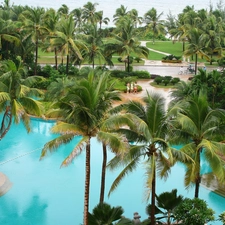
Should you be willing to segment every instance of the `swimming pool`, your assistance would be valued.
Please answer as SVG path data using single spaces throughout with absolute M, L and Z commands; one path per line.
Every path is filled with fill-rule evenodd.
M 81 154 L 71 165 L 65 168 L 60 168 L 61 162 L 68 154 L 77 140 L 70 144 L 62 147 L 56 152 L 41 161 L 39 159 L 42 147 L 48 141 L 55 137 L 48 131 L 55 123 L 32 119 L 32 133 L 27 134 L 22 124 L 17 125 L 13 125 L 6 137 L 0 141 L 0 171 L 7 175 L 13 185 L 11 189 L 6 194 L 0 198 L 0 223 L 6 225 L 67 225 L 82 224 L 83 216 L 83 210 L 85 155 Z M 145 211 L 146 204 L 143 200 L 144 194 L 144 170 L 141 168 L 130 175 L 120 184 L 118 188 L 108 199 L 107 195 L 104 200 L 112 206 L 122 206 L 124 210 L 124 217 L 132 218 L 135 211 L 139 212 L 142 221 L 147 218 Z M 94 138 L 91 143 L 91 176 L 90 199 L 90 210 L 99 203 L 102 150 L 101 145 Z M 178 194 L 192 198 L 194 195 L 194 189 L 186 191 L 183 186 L 183 180 L 184 168 L 180 165 L 176 165 L 167 181 L 157 179 L 157 194 L 174 189 L 178 189 Z M 225 199 L 208 190 L 201 187 L 200 192 L 200 197 L 208 202 L 208 205 L 216 211 L 217 215 L 225 210 Z M 106 184 L 106 196 L 112 182 L 119 173 L 117 171 L 113 172 L 107 171 Z M 219 222 L 211 223 L 217 225 L 222 224 Z M 113 157 L 110 153 L 108 157 Z

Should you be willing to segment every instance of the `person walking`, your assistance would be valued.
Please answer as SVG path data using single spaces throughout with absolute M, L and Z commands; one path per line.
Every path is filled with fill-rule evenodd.
M 127 93 L 130 93 L 130 83 L 127 83 Z
M 135 82 L 134 85 L 134 93 L 137 93 L 137 82 Z
M 130 91 L 132 94 L 134 91 L 134 82 L 131 82 Z

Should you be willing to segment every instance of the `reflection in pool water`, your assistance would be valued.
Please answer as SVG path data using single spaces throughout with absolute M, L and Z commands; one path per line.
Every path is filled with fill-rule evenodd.
M 33 131 L 28 135 L 22 124 L 17 125 L 13 125 L 6 137 L 1 140 L 0 145 L 0 171 L 8 176 L 13 185 L 9 192 L 0 198 L 0 218 L 1 224 L 8 225 L 67 225 L 82 224 L 83 214 L 84 179 L 85 155 L 81 154 L 71 165 L 65 168 L 60 168 L 61 162 L 68 154 L 77 140 L 74 140 L 71 144 L 62 147 L 56 152 L 41 161 L 39 159 L 42 148 L 46 142 L 54 138 L 54 135 L 49 132 L 54 122 L 47 122 L 41 121 L 34 119 L 32 122 Z M 117 175 L 119 170 L 114 172 L 108 171 L 106 181 L 106 194 L 105 201 L 113 206 L 122 206 L 124 210 L 124 215 L 129 218 L 133 218 L 133 213 L 137 211 L 141 215 L 141 219 L 147 219 L 145 211 L 146 204 L 144 201 L 144 170 L 141 168 L 128 176 L 119 186 L 117 190 L 108 198 L 107 193 L 113 180 Z M 100 178 L 102 153 L 101 146 L 94 138 L 91 143 L 91 169 L 90 210 L 98 203 L 100 191 Z M 186 191 L 183 186 L 183 180 L 184 168 L 180 165 L 176 165 L 167 181 L 157 179 L 157 193 L 159 194 L 165 191 L 170 191 L 175 188 L 178 189 L 178 194 L 192 198 L 194 195 L 194 189 Z M 208 205 L 216 211 L 218 216 L 224 210 L 225 199 L 206 189 L 200 188 L 200 197 L 208 202 Z M 211 224 L 221 224 L 218 221 Z M 108 157 L 113 157 L 110 153 Z

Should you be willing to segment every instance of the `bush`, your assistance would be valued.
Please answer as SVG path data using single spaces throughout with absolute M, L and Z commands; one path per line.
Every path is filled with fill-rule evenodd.
M 154 83 L 155 81 L 158 85 L 162 82 L 163 78 L 161 76 L 157 76 L 156 78 L 155 76 Z
M 135 57 L 134 60 L 138 63 L 142 61 L 143 60 L 139 57 Z
M 162 82 L 162 84 L 163 82 L 166 87 L 170 82 L 170 79 L 166 78 L 167 79 L 163 79 Z
M 162 58 L 164 60 L 180 60 L 181 58 L 181 56 L 176 56 L 172 54 L 171 54 L 169 55 L 168 55 Z
M 180 83 L 180 78 L 174 77 L 176 78 L 173 78 L 170 82 L 174 85 L 178 83 L 179 81 Z
M 137 77 L 139 79 L 150 79 L 150 73 L 147 71 L 133 71 L 128 73 L 127 71 L 115 70 L 111 70 L 110 73 L 112 77 L 122 78 L 127 77 Z
M 192 199 L 186 198 L 183 202 L 178 205 L 174 212 L 175 219 L 178 221 L 182 221 L 182 224 L 185 225 L 192 225 L 190 224 L 198 225 L 202 225 L 209 222 L 209 221 L 213 221 L 215 220 L 214 215 L 214 211 L 210 208 L 208 208 L 206 201 L 196 198 Z

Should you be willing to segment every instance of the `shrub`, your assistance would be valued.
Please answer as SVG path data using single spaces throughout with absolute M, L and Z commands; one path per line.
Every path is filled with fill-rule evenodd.
M 147 71 L 133 71 L 128 73 L 127 71 L 115 70 L 111 70 L 110 73 L 112 77 L 122 78 L 127 77 L 136 77 L 140 79 L 150 79 L 150 73 Z
M 134 60 L 138 63 L 142 61 L 143 60 L 139 57 L 135 57 Z
M 215 220 L 214 215 L 214 211 L 210 208 L 208 208 L 206 201 L 196 198 L 192 199 L 186 198 L 183 202 L 179 204 L 174 213 L 175 219 L 178 221 L 182 221 L 182 224 L 185 225 L 192 225 L 190 224 L 198 225 L 202 225 L 209 222 L 209 221 L 213 221 Z
M 132 72 L 133 70 L 133 66 L 129 65 L 129 72 Z M 128 72 L 128 66 L 126 66 L 126 72 Z
M 48 65 L 45 65 L 42 69 L 42 76 L 46 77 L 46 78 L 50 77 L 50 74 L 52 70 L 56 70 L 53 68 L 51 67 L 53 66 L 46 64 Z
M 163 82 L 166 87 L 170 82 L 170 79 L 166 78 L 167 79 L 163 79 L 162 82 L 162 84 Z
M 163 78 L 161 76 L 157 76 L 156 78 L 155 76 L 154 83 L 155 81 L 158 85 L 162 82 Z
M 162 58 L 164 60 L 180 60 L 181 58 L 181 56 L 176 56 L 172 54 L 171 54 L 169 55 L 168 55 Z
M 174 85 L 178 83 L 179 81 L 180 83 L 180 78 L 174 77 L 176 78 L 173 78 L 170 82 Z

